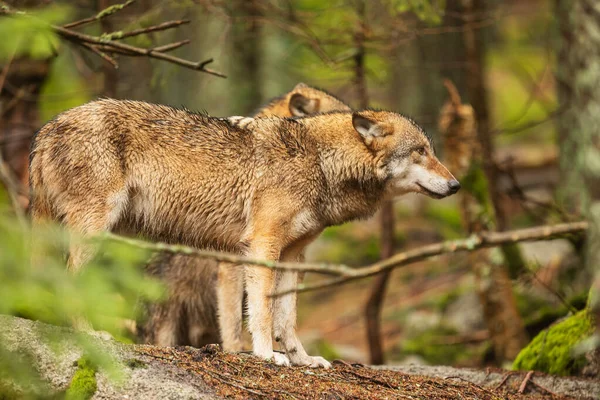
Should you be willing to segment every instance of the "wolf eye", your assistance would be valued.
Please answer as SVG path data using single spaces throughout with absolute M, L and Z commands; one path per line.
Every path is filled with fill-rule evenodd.
M 425 147 L 420 147 L 416 149 L 416 152 L 420 155 L 424 155 L 426 154 L 426 150 Z

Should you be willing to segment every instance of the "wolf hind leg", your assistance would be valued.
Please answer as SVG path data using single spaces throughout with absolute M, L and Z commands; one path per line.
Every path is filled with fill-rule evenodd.
M 81 268 L 95 256 L 97 249 L 97 245 L 89 242 L 89 238 L 100 233 L 110 231 L 117 223 L 121 217 L 127 205 L 128 201 L 126 190 L 123 188 L 104 196 L 100 196 L 93 198 L 79 198 L 75 201 L 67 202 L 65 217 L 66 225 L 72 230 L 69 248 L 68 269 L 73 272 L 79 272 Z
M 219 327 L 223 350 L 230 352 L 238 352 L 242 350 L 242 329 L 243 307 L 244 281 L 244 273 L 243 266 L 223 262 L 218 264 L 217 297 Z

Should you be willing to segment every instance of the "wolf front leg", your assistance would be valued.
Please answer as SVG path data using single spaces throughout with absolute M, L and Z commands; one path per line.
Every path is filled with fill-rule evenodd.
M 272 360 L 279 365 L 290 365 L 289 359 L 284 355 L 273 351 L 272 333 L 273 323 L 273 300 L 269 296 L 273 291 L 275 287 L 275 271 L 265 268 L 254 266 L 245 266 L 245 278 L 248 306 L 248 326 L 252 336 L 253 346 L 253 353 L 257 356 L 266 359 Z M 265 238 L 252 240 L 247 256 L 251 258 L 263 260 L 278 260 L 280 253 L 280 246 L 272 240 Z
M 223 350 L 230 352 L 237 352 L 242 350 L 242 323 L 243 311 L 244 273 L 243 266 L 223 262 L 219 263 L 218 270 L 217 297 L 219 325 Z
M 316 356 L 309 356 L 306 352 L 296 333 L 297 305 L 297 295 L 295 292 L 286 295 L 274 298 L 274 330 L 275 340 L 281 344 L 292 364 L 305 366 L 330 368 L 331 364 L 322 357 Z M 277 292 L 287 291 L 296 288 L 297 284 L 300 280 L 298 272 L 290 271 L 277 271 L 275 290 Z M 286 249 L 281 260 L 286 261 L 297 261 L 303 258 L 302 252 L 305 246 L 300 246 Z

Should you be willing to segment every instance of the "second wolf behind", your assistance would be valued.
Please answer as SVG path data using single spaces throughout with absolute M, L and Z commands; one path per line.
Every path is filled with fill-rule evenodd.
M 164 302 L 149 305 L 147 309 L 146 322 L 138 326 L 138 337 L 143 342 L 164 346 L 187 345 L 201 347 L 207 344 L 221 342 L 217 311 L 217 280 L 219 263 L 213 260 L 169 253 L 156 254 L 147 267 L 147 272 L 163 281 L 167 287 L 168 297 Z M 350 107 L 335 97 L 321 90 L 300 83 L 290 92 L 273 100 L 256 112 L 255 117 L 266 117 L 270 116 L 289 117 L 303 116 L 332 111 L 349 111 Z

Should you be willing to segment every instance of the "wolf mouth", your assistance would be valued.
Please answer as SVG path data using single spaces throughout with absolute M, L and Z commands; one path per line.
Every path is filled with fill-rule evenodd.
M 428 189 L 419 183 L 416 184 L 425 192 L 425 194 L 436 199 L 440 199 L 446 197 L 445 195 L 432 191 Z

